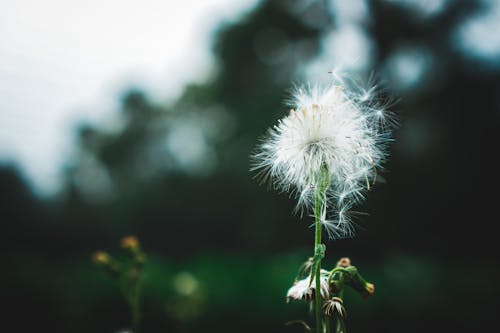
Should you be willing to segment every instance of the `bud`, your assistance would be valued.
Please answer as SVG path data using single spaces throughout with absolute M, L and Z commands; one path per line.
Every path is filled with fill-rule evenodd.
M 110 262 L 110 257 L 108 253 L 103 251 L 96 251 L 92 256 L 92 261 L 100 265 L 108 265 Z
M 122 248 L 133 251 L 134 252 L 138 250 L 139 248 L 139 243 L 136 237 L 134 236 L 126 236 L 128 237 L 124 237 L 121 241 L 121 244 Z
M 365 291 L 362 295 L 362 297 L 366 299 L 370 297 L 374 294 L 375 290 L 375 288 L 373 284 L 367 282 L 365 285 Z
M 337 263 L 337 267 L 341 267 L 346 268 L 350 266 L 351 266 L 351 262 L 349 258 L 347 257 L 342 257 Z
M 350 266 L 345 268 L 346 274 L 344 282 L 351 287 L 359 293 L 365 299 L 370 297 L 375 293 L 375 288 L 373 284 L 366 281 L 364 279 L 360 274 L 355 266 Z

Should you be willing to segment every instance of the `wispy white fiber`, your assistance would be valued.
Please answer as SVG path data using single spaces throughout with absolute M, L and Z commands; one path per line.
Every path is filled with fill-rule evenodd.
M 353 229 L 349 213 L 350 208 L 364 199 L 365 192 L 370 189 L 386 156 L 386 147 L 391 137 L 391 129 L 395 122 L 394 117 L 386 109 L 387 104 L 383 103 L 376 85 L 363 86 L 344 79 L 336 79 L 332 84 L 325 86 L 310 85 L 295 88 L 290 99 L 291 111 L 268 131 L 267 135 L 254 154 L 252 168 L 262 180 L 271 184 L 277 189 L 291 193 L 297 197 L 299 210 L 309 210 L 313 207 L 319 175 L 326 172 L 330 182 L 324 200 L 320 220 L 331 238 L 351 237 Z
M 313 300 L 315 293 L 316 283 L 312 283 L 314 282 L 314 276 L 310 275 L 306 278 L 301 280 L 295 281 L 293 286 L 287 291 L 287 301 L 294 300 Z M 328 276 L 329 272 L 325 270 L 321 270 L 320 281 L 320 289 L 322 298 L 328 299 L 329 295 Z M 311 276 L 313 279 L 311 282 Z

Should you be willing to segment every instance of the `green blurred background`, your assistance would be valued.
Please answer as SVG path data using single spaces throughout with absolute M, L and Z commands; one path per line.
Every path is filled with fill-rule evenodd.
M 122 126 L 112 131 L 98 124 L 80 124 L 73 158 L 64 167 L 64 187 L 52 197 L 38 197 L 13 163 L 0 164 L 0 207 L 3 235 L 1 258 L 2 327 L 9 332 L 114 332 L 129 328 L 128 309 L 112 279 L 91 261 L 92 252 L 101 248 L 118 257 L 126 255 L 120 247 L 120 238 L 135 234 L 148 258 L 144 271 L 142 332 L 301 332 L 301 328 L 283 326 L 288 319 L 308 319 L 306 304 L 285 304 L 285 295 L 300 264 L 312 254 L 313 234 L 309 218 L 292 215 L 294 201 L 285 194 L 279 194 L 257 185 L 249 171 L 249 155 L 262 135 L 287 110 L 283 103 L 292 84 L 306 79 L 326 81 L 331 67 L 319 68 L 313 76 L 306 68 L 329 50 L 328 34 L 341 28 L 342 18 L 330 1 L 260 1 L 255 8 L 236 22 L 221 24 L 214 32 L 212 49 L 218 65 L 208 82 L 187 85 L 179 99 L 167 105 L 153 101 L 141 87 L 122 92 L 119 118 Z M 339 257 L 348 255 L 367 280 L 376 284 L 376 295 L 365 302 L 355 293 L 346 294 L 349 332 L 478 332 L 496 322 L 500 292 L 496 224 L 498 135 L 500 128 L 500 57 L 493 52 L 482 58 L 455 40 L 451 34 L 458 25 L 477 15 L 488 15 L 492 1 L 447 1 L 439 11 L 431 11 L 436 1 L 366 1 L 369 18 L 363 27 L 371 38 L 370 69 L 356 74 L 365 78 L 373 70 L 384 82 L 388 94 L 400 99 L 392 108 L 401 118 L 384 175 L 386 182 L 375 187 L 360 210 L 369 214 L 359 218 L 356 238 L 327 243 L 326 265 L 333 267 Z

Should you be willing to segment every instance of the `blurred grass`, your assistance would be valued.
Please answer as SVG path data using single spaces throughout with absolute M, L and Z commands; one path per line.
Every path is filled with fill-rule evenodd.
M 208 331 L 234 331 L 232 327 L 237 326 L 239 332 L 264 331 L 300 332 L 298 327 L 285 327 L 284 322 L 294 319 L 306 319 L 307 305 L 300 303 L 285 304 L 285 295 L 301 262 L 307 258 L 307 251 L 297 251 L 289 254 L 278 254 L 267 257 L 256 257 L 245 255 L 233 255 L 205 254 L 191 257 L 183 261 L 173 261 L 151 254 L 144 271 L 143 328 L 147 332 L 176 331 L 196 331 L 204 328 Z M 417 332 L 432 323 L 435 332 L 436 325 L 446 328 L 472 328 L 471 315 L 483 322 L 494 318 L 494 308 L 482 308 L 481 301 L 499 292 L 495 268 L 487 265 L 481 266 L 481 280 L 477 281 L 477 272 L 472 261 L 464 267 L 463 262 L 440 261 L 430 258 L 398 255 L 381 262 L 366 262 L 352 258 L 367 280 L 376 284 L 375 297 L 366 301 L 353 292 L 347 292 L 345 302 L 348 313 L 348 323 L 352 330 L 359 332 L 368 330 Z M 41 327 L 47 325 L 55 332 L 111 332 L 128 326 L 128 310 L 115 283 L 105 272 L 85 258 L 74 261 L 46 262 L 42 257 L 35 260 L 31 256 L 7 262 L 9 268 L 4 274 L 8 284 L 24 291 L 24 297 L 30 297 L 29 302 L 17 304 L 21 293 L 5 299 L 20 314 L 38 312 Z M 177 291 L 173 281 L 179 272 L 189 273 L 197 282 L 198 287 L 192 295 L 183 295 Z M 330 256 L 324 264 L 328 267 L 333 267 L 337 259 Z M 178 312 L 175 307 L 185 307 Z M 184 313 L 186 317 L 175 316 Z M 227 327 L 221 324 L 227 320 Z M 16 326 L 22 328 L 23 322 Z

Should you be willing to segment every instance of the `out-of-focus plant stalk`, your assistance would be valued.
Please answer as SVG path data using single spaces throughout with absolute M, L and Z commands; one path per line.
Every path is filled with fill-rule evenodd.
M 130 323 L 133 333 L 139 333 L 140 329 L 141 313 L 141 295 L 142 287 L 143 269 L 146 259 L 145 255 L 141 250 L 139 242 L 137 238 L 133 236 L 126 236 L 121 241 L 121 247 L 127 251 L 129 255 L 129 259 L 117 261 L 106 252 L 102 251 L 95 252 L 93 256 L 93 261 L 97 264 L 105 268 L 112 278 L 116 281 L 129 308 L 131 318 Z
M 140 281 L 137 281 L 134 285 L 131 291 L 129 298 L 129 305 L 131 313 L 132 320 L 132 324 L 133 332 L 135 333 L 139 333 L 139 329 L 141 317 L 140 308 Z

